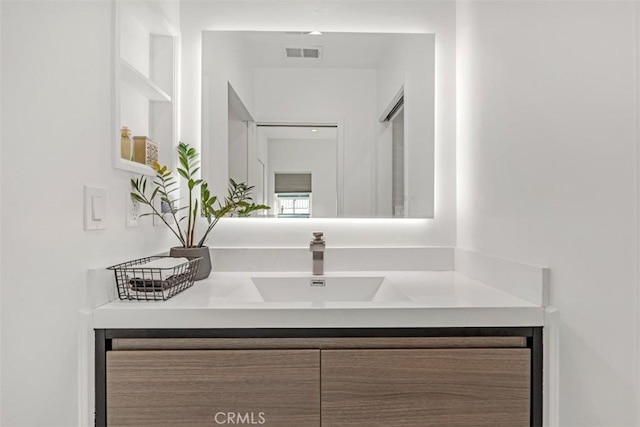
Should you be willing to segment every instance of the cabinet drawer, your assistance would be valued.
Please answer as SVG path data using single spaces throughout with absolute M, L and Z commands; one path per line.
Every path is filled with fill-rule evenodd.
M 322 425 L 328 427 L 371 426 L 417 427 L 436 426 L 470 426 L 513 427 L 530 426 L 530 349 L 439 349 L 417 350 L 323 350 L 321 355 L 322 373 Z
M 316 350 L 271 350 L 267 351 L 233 350 L 208 350 L 186 351 L 132 351 L 107 353 L 107 418 L 109 426 L 129 425 L 134 426 L 180 425 L 257 424 L 287 427 L 320 426 L 320 352 Z

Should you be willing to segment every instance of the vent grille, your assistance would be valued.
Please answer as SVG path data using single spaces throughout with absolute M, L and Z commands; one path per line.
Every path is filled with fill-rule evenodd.
M 319 59 L 320 57 L 320 50 L 316 48 L 304 48 L 303 51 L 303 56 L 304 58 L 308 58 Z
M 286 48 L 286 57 L 289 58 L 302 58 L 302 53 L 303 53 L 301 48 Z
M 285 47 L 285 54 L 286 58 L 310 59 L 314 59 L 318 60 L 322 58 L 322 47 Z

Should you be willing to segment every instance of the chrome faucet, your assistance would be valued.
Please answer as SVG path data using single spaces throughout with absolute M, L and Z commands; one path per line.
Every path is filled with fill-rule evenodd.
M 324 260 L 325 242 L 323 238 L 323 232 L 313 232 L 314 238 L 310 243 L 310 251 L 312 252 L 313 266 L 313 275 L 324 275 Z

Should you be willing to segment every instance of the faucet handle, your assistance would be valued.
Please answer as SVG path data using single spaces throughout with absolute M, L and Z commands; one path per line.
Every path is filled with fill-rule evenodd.
M 323 232 L 319 231 L 315 232 L 313 232 L 314 240 L 317 241 L 323 241 Z

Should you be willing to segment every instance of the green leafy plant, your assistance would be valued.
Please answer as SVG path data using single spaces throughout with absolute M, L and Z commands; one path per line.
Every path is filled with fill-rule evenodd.
M 209 235 L 222 217 L 229 216 L 249 216 L 252 212 L 271 209 L 269 206 L 252 203 L 251 192 L 254 187 L 242 182 L 237 182 L 230 178 L 226 197 L 219 200 L 217 196 L 211 194 L 206 181 L 196 177 L 200 169 L 199 153 L 187 144 L 180 142 L 178 148 L 178 158 L 180 164 L 177 169 L 179 175 L 185 179 L 188 191 L 188 205 L 180 207 L 179 200 L 174 193 L 180 189 L 178 181 L 167 166 L 162 166 L 156 162 L 152 166 L 156 173 L 151 194 L 147 197 L 147 177 L 143 176 L 131 180 L 132 189 L 131 197 L 140 203 L 149 207 L 151 211 L 140 216 L 146 216 L 150 215 L 159 217 L 177 238 L 184 248 L 203 247 Z M 207 226 L 201 238 L 197 240 L 195 236 L 197 221 L 199 214 L 207 220 Z M 199 186 L 199 198 L 197 191 Z

